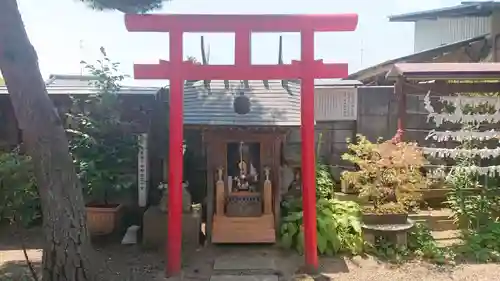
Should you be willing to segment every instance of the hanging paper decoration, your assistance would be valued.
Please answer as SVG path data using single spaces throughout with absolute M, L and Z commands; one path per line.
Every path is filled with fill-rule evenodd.
M 459 123 L 468 124 L 495 123 L 500 123 L 500 98 L 482 97 L 464 97 L 460 96 L 448 97 L 440 97 L 440 101 L 449 103 L 455 107 L 455 111 L 452 113 L 437 113 L 431 104 L 430 97 L 430 92 L 428 92 L 424 98 L 424 107 L 429 113 L 427 120 L 429 121 L 433 120 L 437 127 L 439 127 L 445 122 L 457 124 Z M 465 105 L 469 105 L 475 107 L 483 105 L 487 105 L 492 107 L 495 109 L 495 113 L 491 114 L 464 114 L 462 109 Z
M 427 120 L 435 123 L 436 127 L 441 127 L 445 122 L 449 123 L 471 125 L 478 125 L 484 123 L 496 123 L 500 122 L 500 98 L 494 97 L 473 97 L 457 95 L 458 96 L 446 96 L 440 97 L 439 102 L 451 105 L 456 109 L 451 113 L 441 112 L 437 112 L 431 104 L 430 95 L 430 91 L 424 96 L 424 107 L 429 114 Z M 456 131 L 445 131 L 431 130 L 425 139 L 432 139 L 438 142 L 454 141 L 461 142 L 473 140 L 486 141 L 496 139 L 500 139 L 500 131 L 491 130 L 483 131 L 471 129 L 464 129 Z M 494 159 L 500 156 L 500 147 L 492 148 L 475 148 L 471 149 L 457 148 L 454 149 L 446 148 L 425 147 L 421 150 L 428 155 L 437 158 L 449 158 L 456 159 L 460 157 L 472 158 L 479 157 L 482 159 Z M 453 169 L 462 171 L 473 174 L 492 177 L 500 174 L 500 166 L 472 166 L 454 166 Z M 490 114 L 478 113 L 464 113 L 463 111 L 466 106 L 472 107 L 487 106 L 494 109 L 494 112 Z M 469 126 L 473 128 L 478 126 Z
M 489 159 L 496 158 L 500 156 L 500 148 L 488 149 L 490 148 L 476 149 L 459 149 L 437 148 L 430 148 L 424 147 L 422 149 L 424 153 L 433 157 L 440 158 L 452 158 L 454 159 L 458 157 L 475 157 L 479 156 L 481 158 L 485 159 Z
M 460 142 L 470 140 L 477 140 L 484 141 L 493 139 L 498 138 L 500 139 L 500 132 L 492 130 L 488 131 L 464 131 L 466 130 L 458 131 L 441 131 L 431 130 L 426 138 L 427 139 L 432 138 L 438 142 L 451 141 L 456 141 Z
M 460 170 L 466 172 L 470 174 L 476 174 L 481 176 L 485 176 L 494 177 L 498 175 L 500 175 L 500 166 L 483 166 L 485 167 L 477 166 L 469 166 L 465 167 L 461 166 L 457 166 L 453 169 Z
M 440 101 L 445 102 L 454 106 L 455 107 L 460 107 L 464 105 L 469 105 L 473 107 L 476 107 L 487 104 L 490 105 L 495 105 L 495 109 L 496 109 L 500 108 L 500 98 L 496 97 L 472 97 L 466 96 L 459 95 L 455 96 L 442 96 L 440 97 Z

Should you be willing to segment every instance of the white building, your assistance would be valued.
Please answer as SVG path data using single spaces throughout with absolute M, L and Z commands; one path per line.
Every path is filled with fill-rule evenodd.
M 460 5 L 418 12 L 389 16 L 390 22 L 414 22 L 414 52 L 416 53 L 436 48 L 441 46 L 466 40 L 488 34 L 498 34 L 500 29 L 500 2 L 491 1 L 481 2 L 462 2 Z
M 414 52 L 409 55 L 392 59 L 356 72 L 349 75 L 347 79 L 360 81 L 369 85 L 392 85 L 391 81 L 386 81 L 385 74 L 397 63 L 443 63 L 452 62 L 456 63 L 491 62 L 500 62 L 500 2 L 489 1 L 485 2 L 464 2 L 456 6 L 418 12 L 389 16 L 389 22 L 414 22 Z

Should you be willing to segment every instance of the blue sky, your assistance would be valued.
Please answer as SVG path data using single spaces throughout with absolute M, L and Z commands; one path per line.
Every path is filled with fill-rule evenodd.
M 409 12 L 459 4 L 460 0 L 275 0 L 171 0 L 159 13 L 194 13 L 221 14 L 240 13 L 244 14 L 269 13 L 289 14 L 293 13 L 312 14 L 339 13 L 356 13 L 360 16 L 357 31 L 346 33 L 320 33 L 316 35 L 316 58 L 321 58 L 328 62 L 349 62 L 350 72 L 393 58 L 412 53 L 413 49 L 413 23 L 390 23 L 387 19 L 387 15 Z M 124 25 L 124 15 L 118 12 L 96 12 L 87 8 L 77 0 L 18 0 L 21 12 L 31 41 L 38 52 L 42 73 L 45 78 L 50 74 L 77 74 L 81 71 L 79 62 L 83 59 L 92 61 L 96 58 L 100 46 L 104 46 L 112 59 L 121 63 L 123 72 L 131 75 L 133 62 L 155 62 L 160 58 L 168 58 L 168 35 L 160 33 L 128 33 Z M 234 60 L 234 36 L 229 34 L 206 34 L 205 40 L 210 46 L 210 64 L 231 64 Z M 253 37 L 252 62 L 258 64 L 277 62 L 278 44 L 278 34 L 258 34 Z M 284 62 L 300 58 L 299 34 L 284 34 Z M 184 55 L 200 58 L 200 34 L 185 34 L 184 39 Z M 149 85 L 161 85 L 164 81 L 128 81 L 128 84 Z

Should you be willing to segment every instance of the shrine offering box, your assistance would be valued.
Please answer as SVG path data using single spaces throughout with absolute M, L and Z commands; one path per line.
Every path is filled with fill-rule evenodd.
M 230 217 L 254 217 L 262 215 L 262 201 L 260 193 L 248 192 L 234 192 L 227 195 L 226 215 Z

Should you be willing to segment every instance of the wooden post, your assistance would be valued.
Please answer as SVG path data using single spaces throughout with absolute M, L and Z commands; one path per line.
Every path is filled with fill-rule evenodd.
M 272 186 L 270 178 L 269 179 L 270 173 L 270 169 L 271 168 L 268 167 L 264 168 L 265 177 L 263 195 L 264 193 L 264 214 L 271 214 L 272 212 Z
M 303 206 L 304 238 L 304 249 L 305 261 L 307 269 L 313 272 L 318 269 L 317 240 L 316 213 L 315 151 L 314 152 L 315 142 L 314 138 L 315 132 L 314 101 L 314 81 L 315 77 L 312 74 L 314 67 L 314 30 L 301 30 L 301 123 L 301 152 Z
M 216 195 L 216 215 L 220 216 L 224 215 L 224 204 L 225 198 L 223 173 L 223 169 L 221 166 L 217 171 Z
M 395 94 L 397 99 L 398 105 L 397 127 L 397 131 L 395 135 L 392 139 L 392 143 L 398 143 L 403 141 L 406 124 L 405 125 L 406 117 L 406 94 L 403 89 L 405 81 L 403 77 L 399 77 L 394 88 Z
M 167 221 L 168 227 L 168 239 L 165 243 L 168 263 L 167 262 L 166 271 L 168 276 L 174 276 L 180 273 L 181 269 L 182 233 L 182 225 L 183 163 L 183 103 L 184 79 L 181 72 L 179 71 L 170 77 L 170 99 L 169 104 L 170 108 L 169 115 L 169 164 L 168 168 L 169 172 L 168 184 L 169 188 L 168 207 L 168 217 Z M 179 29 L 170 32 L 170 40 L 169 44 L 170 60 L 178 69 L 183 65 L 183 57 L 182 53 L 183 45 L 183 31 Z

